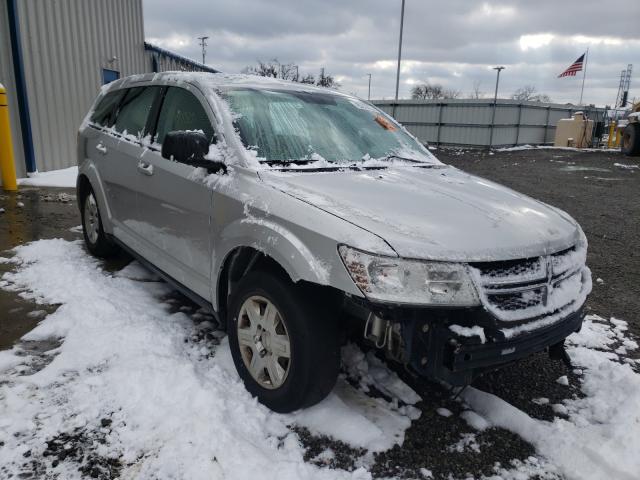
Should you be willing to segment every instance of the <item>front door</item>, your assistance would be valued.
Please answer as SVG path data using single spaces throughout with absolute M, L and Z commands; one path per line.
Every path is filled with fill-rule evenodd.
M 169 87 L 162 102 L 153 144 L 140 159 L 141 167 L 148 171 L 139 175 L 138 214 L 142 222 L 136 226 L 148 245 L 149 260 L 167 274 L 205 299 L 211 300 L 211 273 L 212 249 L 211 240 L 212 192 L 203 182 L 193 178 L 196 168 L 161 157 L 160 149 L 165 136 L 169 131 L 186 130 L 202 130 L 213 143 L 215 137 L 211 122 L 204 107 L 204 100 L 197 90 L 185 84 L 185 87 Z

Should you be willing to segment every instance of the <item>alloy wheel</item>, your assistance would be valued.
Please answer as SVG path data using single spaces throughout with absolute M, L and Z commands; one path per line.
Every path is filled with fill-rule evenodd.
M 266 389 L 275 389 L 280 387 L 285 381 L 289 372 L 291 363 L 291 341 L 284 320 L 277 308 L 272 302 L 262 296 L 251 296 L 243 303 L 239 313 L 237 325 L 237 336 L 241 354 L 244 364 L 254 380 Z
M 94 195 L 90 193 L 85 201 L 84 210 L 84 224 L 87 237 L 92 244 L 97 243 L 99 232 L 99 223 L 98 210 Z

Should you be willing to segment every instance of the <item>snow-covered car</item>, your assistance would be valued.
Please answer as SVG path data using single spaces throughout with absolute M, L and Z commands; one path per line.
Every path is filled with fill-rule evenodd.
M 392 118 L 365 101 L 331 90 L 245 75 L 169 72 L 128 77 L 105 86 L 81 127 L 78 138 L 78 196 L 86 245 L 90 252 L 102 258 L 122 248 L 215 316 L 227 333 L 235 366 L 247 389 L 269 408 L 282 413 L 309 406 L 323 399 L 333 387 L 340 369 L 340 346 L 353 334 L 420 376 L 464 386 L 485 371 L 549 348 L 550 355 L 562 359 L 564 338 L 581 328 L 584 302 L 592 286 L 586 262 L 587 241 L 579 225 L 565 212 L 491 182 L 445 165 Z

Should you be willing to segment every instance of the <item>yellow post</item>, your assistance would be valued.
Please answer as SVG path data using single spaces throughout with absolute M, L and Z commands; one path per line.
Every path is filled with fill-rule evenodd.
M 620 145 L 623 135 L 623 131 L 624 129 L 619 125 L 617 125 L 616 128 L 616 134 L 614 146 L 616 148 L 620 147 Z
M 2 176 L 3 189 L 9 191 L 13 191 L 17 190 L 16 172 L 15 167 L 13 152 L 7 96 L 4 86 L 0 83 L 0 172 Z
M 614 136 L 616 131 L 616 124 L 615 120 L 612 120 L 609 127 L 609 135 L 607 144 L 607 148 L 612 148 L 614 140 Z

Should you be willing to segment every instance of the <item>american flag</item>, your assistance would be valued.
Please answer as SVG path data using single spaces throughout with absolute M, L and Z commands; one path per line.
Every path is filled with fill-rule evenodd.
M 585 54 L 583 54 L 571 65 L 563 72 L 558 76 L 558 78 L 570 76 L 575 76 L 577 72 L 582 71 L 584 62 Z

